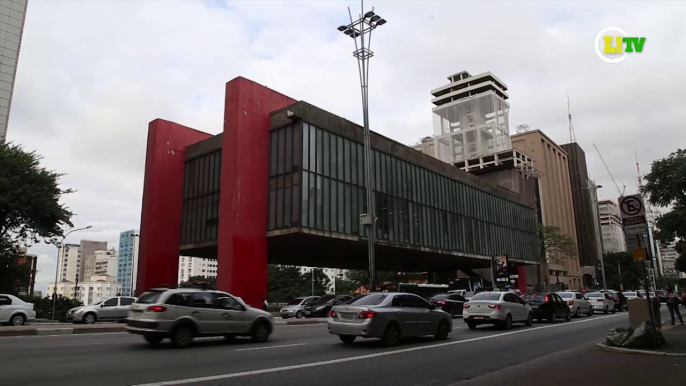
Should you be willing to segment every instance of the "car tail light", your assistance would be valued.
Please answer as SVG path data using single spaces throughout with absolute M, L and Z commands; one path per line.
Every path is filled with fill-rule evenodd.
M 157 305 L 153 306 L 149 306 L 147 309 L 147 311 L 158 312 L 162 312 L 166 311 L 166 307 Z
M 597 299 L 598 302 L 602 302 L 605 300 L 603 299 Z
M 495 309 L 499 309 L 502 307 L 498 304 L 491 304 L 487 306 L 490 308 Z
M 328 314 L 328 316 L 333 318 L 337 317 L 337 313 L 334 310 L 330 310 Z
M 442 306 L 446 306 L 447 304 L 448 303 L 444 301 L 441 301 L 437 303 Z
M 463 309 L 467 309 L 470 308 L 470 305 L 465 303 L 463 306 Z
M 574 304 L 574 300 L 569 300 L 568 303 L 569 305 L 573 305 Z
M 368 319 L 373 317 L 377 314 L 376 313 L 375 311 L 363 311 L 359 314 L 359 318 L 362 319 Z
M 549 301 L 549 297 L 546 295 L 544 299 L 546 303 L 547 302 Z

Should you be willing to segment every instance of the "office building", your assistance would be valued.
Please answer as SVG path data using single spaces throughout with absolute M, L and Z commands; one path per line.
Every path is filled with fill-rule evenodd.
M 117 277 L 118 259 L 116 250 L 112 249 L 108 250 L 97 250 L 91 255 L 85 256 L 84 282 L 91 281 L 92 276 L 111 276 L 116 280 Z
M 511 136 L 512 146 L 533 160 L 533 165 L 540 173 L 538 180 L 539 187 L 538 192 L 540 208 L 539 216 L 542 224 L 559 228 L 561 233 L 573 240 L 574 244 L 578 245 L 570 173 L 569 161 L 567 152 L 559 146 L 540 130 L 534 130 Z M 559 288 L 561 283 L 572 289 L 583 289 L 583 281 L 578 254 L 570 256 L 547 256 L 549 273 L 548 284 L 554 284 Z
M 76 282 L 79 278 L 79 274 L 81 266 L 81 260 L 79 250 L 80 246 L 77 244 L 65 244 L 59 251 L 59 258 L 58 277 L 59 281 L 69 281 Z
M 118 256 L 117 281 L 122 284 L 122 296 L 135 296 L 135 288 L 134 279 L 136 275 L 138 261 L 139 243 L 139 236 L 140 234 L 138 230 L 130 230 L 128 231 L 120 232 Z
M 179 262 L 178 283 L 190 280 L 188 279 L 195 276 L 217 277 L 217 259 L 212 259 L 195 257 L 185 256 L 179 256 Z
M 601 200 L 599 203 L 599 214 L 601 223 L 604 252 L 626 252 L 626 243 L 624 235 L 620 211 L 618 204 L 610 200 Z
M 79 281 L 86 281 L 90 278 L 84 274 L 85 266 L 84 262 L 86 256 L 90 256 L 95 254 L 95 251 L 102 250 L 107 250 L 107 242 L 93 241 L 85 240 L 81 240 L 79 247 L 78 254 L 78 260 L 80 261 L 79 278 L 78 276 Z
M 27 7 L 27 0 L 2 0 L 0 3 L 0 143 L 4 143 L 6 138 L 9 115 L 11 107 L 18 62 L 22 39 Z

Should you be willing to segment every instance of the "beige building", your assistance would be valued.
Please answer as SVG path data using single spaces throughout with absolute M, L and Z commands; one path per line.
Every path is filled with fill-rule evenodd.
M 561 232 L 569 237 L 578 245 L 577 240 L 567 153 L 540 130 L 535 130 L 511 136 L 512 146 L 530 158 L 535 169 L 540 172 L 539 181 L 539 191 L 542 223 L 546 225 L 560 228 Z M 549 263 L 548 268 L 549 273 L 548 284 L 553 285 L 558 282 L 566 284 L 572 289 L 583 289 L 583 279 L 581 274 L 578 253 L 574 256 L 568 256 L 560 257 L 548 256 Z M 551 262 L 558 259 L 561 264 Z
M 91 281 L 93 276 L 111 276 L 116 278 L 118 261 L 117 252 L 113 249 L 109 250 L 96 250 L 93 254 L 86 256 L 84 267 L 84 282 Z
M 7 126 L 10 112 L 21 43 L 27 6 L 27 0 L 2 0 L 0 3 L 0 143 L 4 143 L 6 138 Z
M 85 275 L 85 261 L 87 256 L 94 255 L 96 251 L 101 250 L 107 250 L 107 242 L 93 241 L 85 240 L 81 240 L 79 247 L 78 255 L 78 259 L 80 262 L 79 281 L 85 282 L 89 280 L 92 275 Z

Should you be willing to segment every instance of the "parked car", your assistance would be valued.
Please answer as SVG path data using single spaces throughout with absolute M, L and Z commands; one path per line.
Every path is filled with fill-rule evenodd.
M 546 320 L 550 322 L 554 322 L 560 319 L 568 321 L 571 319 L 571 311 L 568 305 L 567 301 L 563 300 L 557 293 L 536 293 L 532 294 L 527 294 L 523 296 L 523 300 L 527 302 L 531 307 L 533 311 L 534 317 L 537 321 Z
M 304 309 L 306 306 L 315 304 L 320 298 L 319 296 L 310 296 L 306 297 L 299 297 L 292 300 L 285 306 L 280 309 L 280 314 L 283 319 L 287 319 L 293 317 L 300 319 L 304 316 Z
M 333 306 L 336 305 L 343 304 L 352 299 L 352 296 L 346 295 L 340 295 L 336 296 L 332 295 L 327 295 L 322 297 L 312 304 L 309 304 L 303 307 L 305 317 L 326 317 Z
M 622 292 L 624 296 L 628 299 L 632 299 L 640 297 L 636 291 L 625 291 L 627 292 Z
M 565 301 L 567 302 L 569 308 L 572 315 L 579 317 L 583 314 L 589 316 L 593 315 L 593 308 L 590 302 L 585 298 L 583 294 L 576 292 L 558 292 L 557 294 Z
M 469 291 L 462 289 L 458 289 L 460 290 L 450 290 L 446 292 L 449 294 L 455 294 L 463 296 Z
M 667 303 L 667 301 L 666 290 L 656 290 L 655 292 L 661 303 Z
M 470 329 L 476 329 L 478 325 L 485 324 L 492 324 L 504 329 L 510 329 L 513 323 L 523 323 L 528 326 L 532 325 L 534 316 L 531 307 L 523 300 L 518 296 L 509 292 L 482 292 L 477 294 L 463 306 L 463 319 Z
M 126 328 L 129 333 L 142 335 L 148 343 L 155 345 L 168 337 L 174 347 L 182 348 L 190 346 L 195 337 L 206 336 L 222 336 L 229 341 L 239 336 L 248 336 L 257 342 L 266 342 L 273 330 L 273 318 L 270 313 L 247 305 L 239 297 L 235 297 L 225 292 L 193 288 L 156 288 L 145 292 L 131 307 Z
M 457 316 L 462 315 L 463 311 L 463 306 L 467 301 L 464 297 L 458 294 L 454 293 L 446 293 L 444 294 L 438 294 L 428 299 L 430 303 L 441 309 L 449 314 L 453 319 Z
M 411 336 L 432 335 L 439 340 L 445 340 L 452 330 L 452 320 L 448 314 L 416 295 L 407 293 L 372 293 L 349 304 L 334 306 L 329 313 L 328 326 L 329 333 L 337 335 L 343 343 L 353 343 L 357 337 L 370 338 L 380 338 L 384 345 L 391 346 L 395 345 L 404 337 Z
M 609 312 L 615 313 L 616 311 L 614 301 L 611 296 L 607 293 L 599 292 L 586 293 L 586 297 L 591 303 L 595 312 L 602 312 L 606 314 Z
M 606 293 L 611 297 L 614 303 L 614 307 L 615 311 L 619 311 L 619 312 L 623 311 L 623 304 L 621 303 L 617 292 L 613 291 L 607 291 Z
M 471 300 L 476 293 L 472 291 L 470 292 L 466 292 L 463 296 L 467 301 Z
M 34 321 L 36 314 L 34 310 L 34 304 L 25 302 L 15 296 L 7 294 L 0 294 L 0 324 L 6 324 L 16 326 L 24 325 L 28 321 Z
M 92 324 L 98 321 L 110 321 L 125 320 L 128 316 L 131 305 L 135 302 L 136 298 L 132 297 L 117 297 L 106 298 L 95 302 L 90 305 L 72 308 L 67 313 L 67 320 L 71 320 L 75 324 L 85 323 L 86 324 Z

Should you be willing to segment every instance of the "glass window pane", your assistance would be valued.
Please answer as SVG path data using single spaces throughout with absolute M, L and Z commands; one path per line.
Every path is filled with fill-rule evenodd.
M 324 178 L 323 181 L 323 230 L 330 230 L 330 178 Z
M 283 227 L 284 205 L 284 195 L 283 188 L 277 190 L 277 196 L 276 200 L 277 200 L 276 208 L 277 212 L 276 221 L 276 226 L 279 230 Z
M 338 212 L 338 232 L 345 232 L 345 208 L 344 203 L 345 199 L 344 194 L 344 183 L 340 182 L 337 184 L 338 192 L 338 206 L 337 204 Z M 342 144 L 341 147 L 342 149 Z M 339 160 L 340 162 L 340 157 Z M 340 172 L 340 167 L 339 170 Z
M 330 135 L 328 131 L 323 131 L 323 145 L 322 149 L 323 151 L 323 168 L 322 173 L 326 176 L 330 176 L 330 158 L 331 152 L 329 151 L 330 147 Z
M 285 145 L 286 147 L 285 140 L 285 129 L 278 129 L 278 157 L 277 174 L 284 174 L 285 160 Z
M 322 208 L 323 200 L 323 196 L 322 177 L 317 175 L 316 180 L 316 203 L 317 207 L 316 218 L 316 225 L 317 229 L 322 229 L 323 207 Z
M 287 173 L 293 170 L 293 166 L 293 153 L 292 155 L 293 149 L 293 140 L 292 136 L 293 132 L 293 125 L 284 128 L 286 134 L 285 141 L 285 160 L 284 171 Z
M 357 168 L 358 161 L 358 146 L 355 142 L 351 142 L 351 158 L 349 162 L 351 167 L 351 183 L 356 184 L 358 184 L 358 166 Z
M 337 181 L 332 179 L 331 182 L 330 192 L 331 196 L 330 209 L 331 221 L 330 226 L 332 231 L 337 231 L 338 227 L 338 196 Z
M 302 159 L 301 148 L 301 133 L 300 126 L 302 123 L 293 126 L 293 163 L 294 169 L 297 169 L 300 164 L 300 160 Z
M 308 213 L 309 203 L 308 205 L 309 197 L 309 172 L 303 172 L 302 191 L 302 210 L 301 219 L 303 227 L 309 227 L 309 218 Z
M 343 141 L 344 142 L 342 137 L 337 137 L 337 165 L 338 169 L 337 174 L 339 179 L 343 180 L 344 178 L 344 171 L 343 173 L 345 159 L 344 161 L 343 145 Z
M 351 179 L 350 172 L 351 174 L 351 169 L 350 164 L 351 166 L 350 144 L 350 140 L 348 139 L 344 139 L 344 156 L 343 158 L 345 181 L 349 183 Z
M 344 210 L 345 208 L 345 231 L 348 235 L 352 233 L 351 214 L 352 207 L 351 198 L 351 184 L 345 184 L 345 200 L 344 198 L 345 205 Z
M 315 187 L 316 183 L 316 175 L 311 173 L 309 180 L 309 207 L 308 211 L 309 219 L 309 224 L 311 228 L 316 228 L 316 222 L 315 218 L 316 214 L 316 191 Z
M 276 218 L 276 191 L 272 190 L 270 193 L 269 215 L 269 229 L 271 230 L 275 229 L 276 223 L 275 224 Z
M 316 169 L 317 173 L 322 173 L 323 155 L 323 130 L 317 128 L 317 165 Z
M 330 148 L 331 166 L 331 177 L 338 178 L 338 168 L 337 145 L 337 136 L 331 133 L 330 140 L 330 145 L 329 150 Z
M 303 123 L 302 147 L 303 159 L 302 168 L 309 171 L 309 124 Z M 304 186 L 308 186 L 305 183 Z
M 290 227 L 291 225 L 291 220 L 292 216 L 291 212 L 292 208 L 292 203 L 291 205 L 292 200 L 291 195 L 292 191 L 290 187 L 286 187 L 285 189 L 284 198 L 284 210 L 283 227 Z
M 316 171 L 316 150 L 317 152 L 316 145 L 316 136 L 317 128 L 314 126 L 310 125 L 310 131 L 309 129 L 310 139 L 309 138 L 310 146 L 310 170 L 312 171 Z
M 299 223 L 300 219 L 300 206 L 302 199 L 300 191 L 300 184 L 295 184 L 292 188 L 292 200 L 293 204 L 292 213 L 292 218 L 291 222 L 295 225 Z

